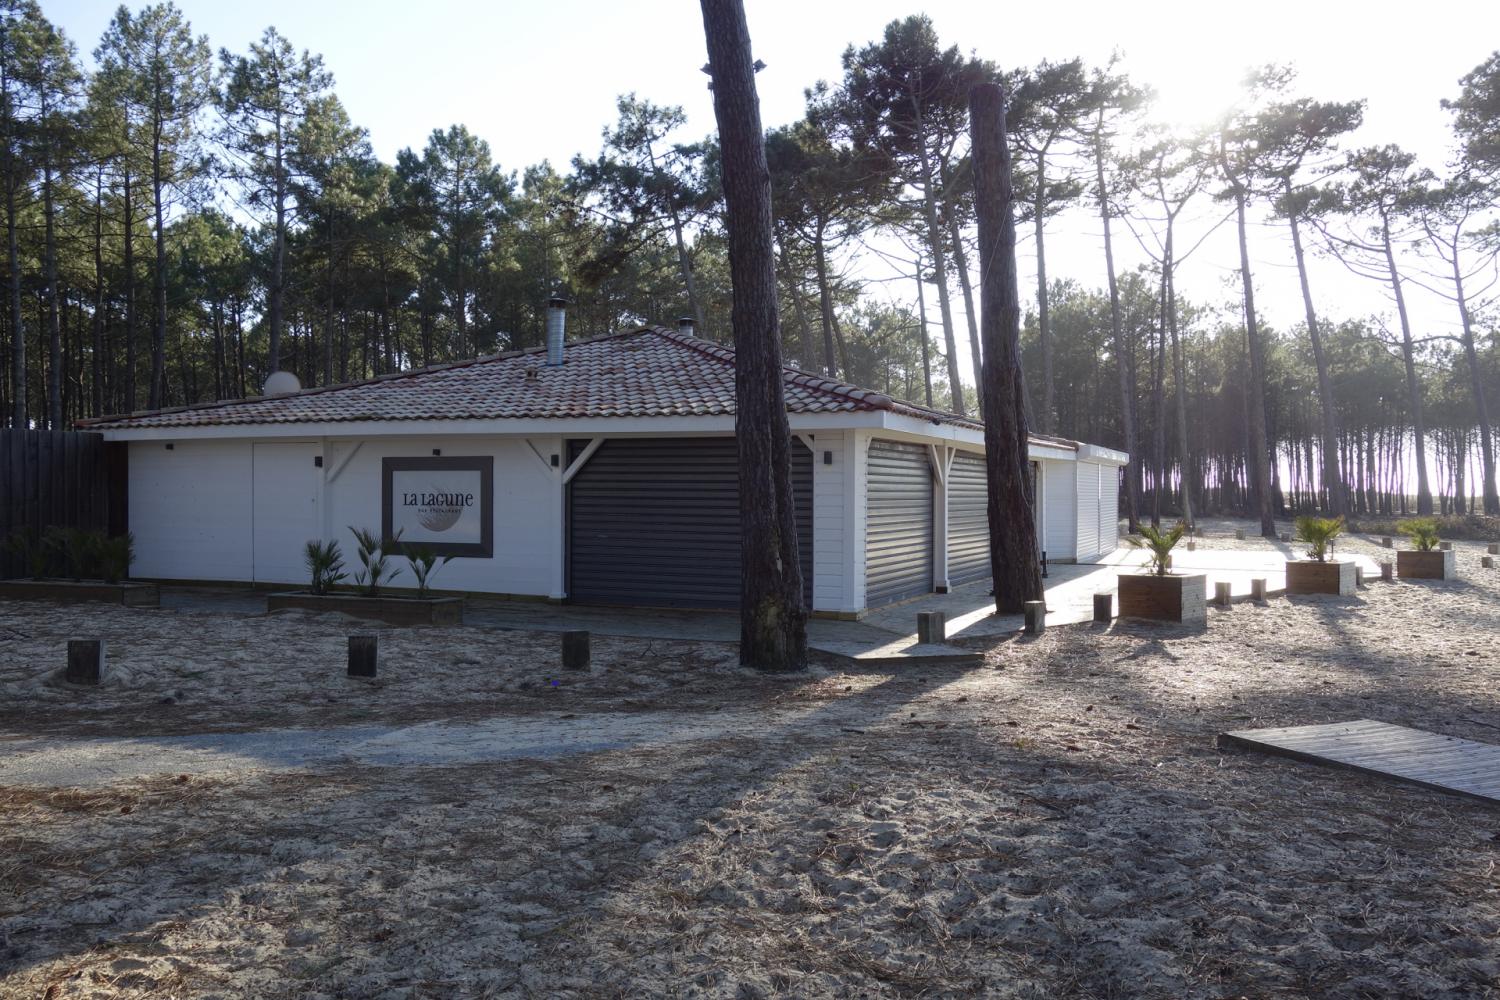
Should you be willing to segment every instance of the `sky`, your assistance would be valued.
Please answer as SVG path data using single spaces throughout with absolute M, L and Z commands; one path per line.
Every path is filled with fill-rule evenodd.
M 819 79 L 837 80 L 844 48 L 878 39 L 886 22 L 918 12 L 929 14 L 941 39 L 1008 68 L 1080 56 L 1097 65 L 1118 51 L 1125 71 L 1159 91 L 1158 116 L 1184 125 L 1207 120 L 1231 101 L 1247 66 L 1289 61 L 1299 69 L 1299 92 L 1321 99 L 1369 99 L 1359 145 L 1399 143 L 1440 174 L 1450 158 L 1449 117 L 1438 102 L 1457 93 L 1458 79 L 1500 45 L 1500 4 L 1490 0 L 1420 5 L 1271 0 L 1251 5 L 1192 3 L 997 3 L 968 1 L 832 3 L 816 0 L 745 0 L 755 53 L 768 67 L 757 76 L 764 125 L 773 127 L 801 117 L 804 88 Z M 215 47 L 241 51 L 272 23 L 297 46 L 321 53 L 353 121 L 367 128 L 375 153 L 390 161 L 403 146 L 420 147 L 433 129 L 460 122 L 490 143 L 496 161 L 509 171 L 546 159 L 563 170 L 576 152 L 597 153 L 602 128 L 614 120 L 616 95 L 632 91 L 659 104 L 681 104 L 690 118 L 684 139 L 708 135 L 714 127 L 700 9 L 692 0 L 502 2 L 269 0 L 254 3 L 178 0 L 194 27 Z M 1301 301 L 1288 243 L 1279 225 L 1257 223 L 1250 235 L 1259 311 L 1275 327 L 1301 322 Z M 1048 272 L 1102 288 L 1104 277 L 1098 218 L 1074 212 L 1048 228 Z M 1179 293 L 1201 303 L 1233 305 L 1238 259 L 1232 229 L 1224 227 L 1178 272 Z M 1311 276 L 1322 311 L 1334 320 L 1386 312 L 1389 305 L 1376 284 L 1347 274 L 1335 261 L 1319 261 Z M 88 55 L 117 5 L 107 0 L 43 0 L 43 9 Z M 893 272 L 872 253 L 852 263 L 878 296 L 914 300 L 911 282 L 877 282 Z M 1419 289 L 1412 292 L 1414 318 L 1422 329 L 1447 332 L 1454 324 L 1453 307 Z M 1144 262 L 1128 230 L 1114 237 L 1121 270 Z M 1034 285 L 1029 245 L 1021 247 L 1022 301 Z M 927 295 L 934 337 L 941 336 L 935 294 Z M 1201 219 L 1187 221 L 1182 240 L 1194 238 Z

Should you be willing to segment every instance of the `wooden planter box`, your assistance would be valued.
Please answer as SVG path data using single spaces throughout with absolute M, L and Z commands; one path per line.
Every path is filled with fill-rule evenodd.
M 1452 549 L 1427 551 L 1403 550 L 1397 551 L 1397 574 L 1399 578 L 1420 579 L 1452 579 L 1456 577 L 1456 554 Z
M 0 580 L 0 598 L 56 601 L 66 603 L 106 603 L 137 607 L 159 607 L 159 588 L 155 583 L 133 582 L 108 583 L 98 580 L 77 581 L 54 579 L 37 580 Z
M 1286 593 L 1291 594 L 1327 594 L 1352 597 L 1356 592 L 1356 568 L 1353 562 L 1302 560 L 1287 560 L 1286 565 Z
M 439 597 L 422 599 L 402 597 L 371 597 L 347 594 L 314 595 L 308 592 L 281 592 L 268 595 L 267 602 L 268 611 L 291 609 L 341 613 L 356 617 L 378 620 L 391 625 L 431 625 L 438 626 L 459 625 L 463 623 L 463 597 Z
M 1144 619 L 1202 625 L 1207 623 L 1206 574 L 1189 574 L 1160 576 L 1145 574 L 1119 574 L 1118 579 L 1119 617 Z

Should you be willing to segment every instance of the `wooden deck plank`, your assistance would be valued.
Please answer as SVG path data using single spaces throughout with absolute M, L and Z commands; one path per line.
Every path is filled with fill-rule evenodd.
M 1500 804 L 1500 747 L 1371 720 L 1364 719 L 1341 723 L 1238 731 L 1219 734 L 1219 747 L 1252 750 L 1362 772 L 1485 801 Z

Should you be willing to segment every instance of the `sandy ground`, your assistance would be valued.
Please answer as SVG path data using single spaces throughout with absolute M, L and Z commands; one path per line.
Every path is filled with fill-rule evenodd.
M 512 717 L 566 723 L 639 711 L 683 720 L 680 737 L 617 749 L 444 765 L 366 763 L 153 776 L 94 787 L 0 786 L 0 995 L 24 997 L 958 997 L 1500 996 L 1500 807 L 1294 762 L 1215 750 L 1218 731 L 1367 717 L 1500 743 L 1500 573 L 1479 570 L 1480 544 L 1459 543 L 1460 582 L 1375 584 L 1353 599 L 1300 598 L 1212 611 L 1207 632 L 1124 624 L 1053 629 L 1037 639 L 983 639 L 983 668 L 762 679 L 736 670 L 730 646 L 597 640 L 597 669 L 552 689 L 555 637 L 419 629 L 388 636 L 403 652 L 384 687 L 329 681 L 343 654 L 339 621 L 115 611 L 89 623 L 118 637 L 127 674 L 113 686 L 81 697 L 45 677 L 76 612 L 0 604 L 0 725 L 29 739 L 442 719 L 479 726 Z M 125 637 L 156 640 L 155 652 L 124 657 Z

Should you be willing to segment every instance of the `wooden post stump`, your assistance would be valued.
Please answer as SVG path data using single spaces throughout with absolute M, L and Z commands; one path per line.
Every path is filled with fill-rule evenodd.
M 1113 617 L 1113 594 L 1107 593 L 1096 593 L 1093 598 L 1093 622 L 1109 623 Z
M 1267 580 L 1264 578 L 1253 578 L 1251 581 L 1251 596 L 1253 601 L 1264 603 L 1267 599 Z
M 347 675 L 351 677 L 368 678 L 375 678 L 377 674 L 378 650 L 378 636 L 373 634 L 353 635 L 348 637 L 348 654 Z
M 1363 566 L 1355 565 L 1355 582 L 1356 588 L 1362 588 L 1365 586 L 1364 571 L 1362 567 Z
M 562 633 L 562 664 L 565 670 L 590 670 L 591 656 L 590 632 L 585 630 L 570 630 Z
M 68 683 L 93 686 L 98 685 L 103 678 L 105 667 L 104 645 L 102 640 L 69 640 L 67 650 L 67 664 L 64 678 Z
M 1040 601 L 1025 602 L 1024 608 L 1025 618 L 1025 633 L 1032 635 L 1040 635 L 1045 629 L 1045 619 L 1046 611 L 1045 602 Z
M 1228 582 L 1215 582 L 1215 589 L 1214 602 L 1217 606 L 1228 608 L 1231 603 L 1231 584 Z
M 1481 558 L 1481 567 L 1487 569 L 1492 569 L 1495 565 L 1495 561 L 1493 556 L 1486 555 Z
M 1246 532 L 1242 529 L 1237 529 L 1235 532 L 1235 536 L 1236 540 L 1243 541 L 1246 539 Z
M 917 634 L 919 644 L 940 644 L 946 641 L 946 617 L 944 612 L 918 612 L 917 617 Z
M 1292 535 L 1289 533 L 1282 533 L 1280 536 L 1280 540 L 1284 543 L 1290 543 L 1292 540 Z
M 1487 552 L 1491 555 L 1500 555 L 1500 543 L 1490 543 L 1487 548 Z
M 1188 551 L 1196 551 L 1197 544 L 1195 540 L 1188 540 L 1186 547 Z
M 1382 536 L 1382 541 L 1381 539 L 1382 546 L 1388 549 L 1393 547 L 1393 538 L 1390 536 Z
M 1390 561 L 1384 561 L 1380 563 L 1381 579 L 1386 582 L 1392 582 L 1394 578 L 1394 563 Z

